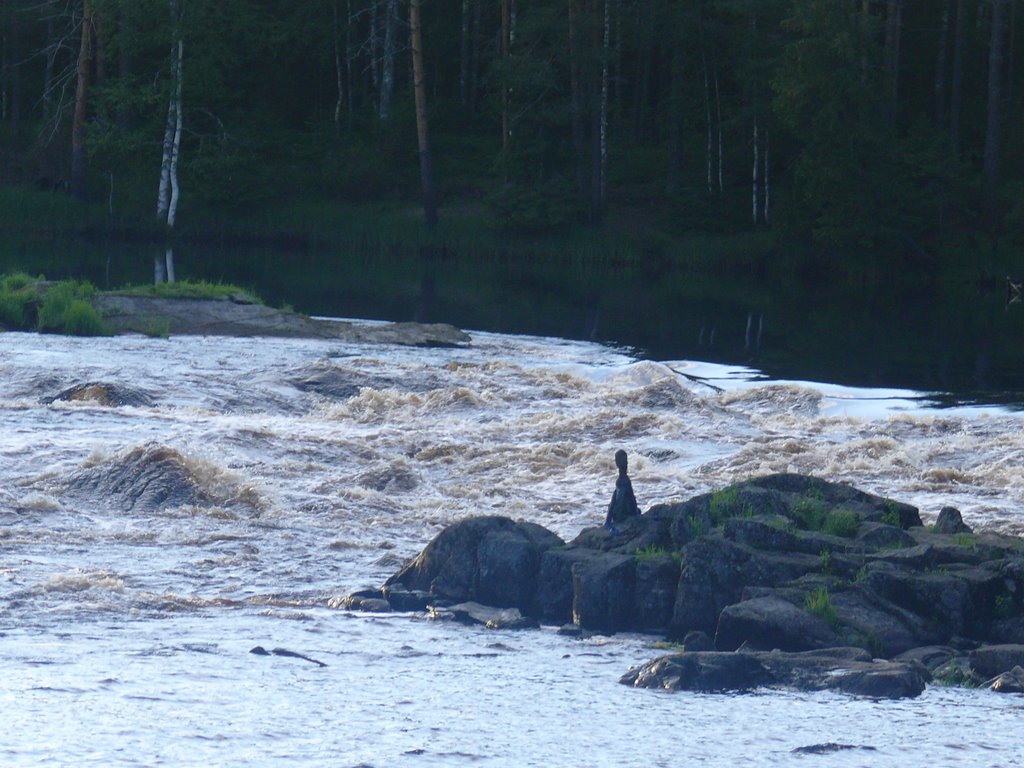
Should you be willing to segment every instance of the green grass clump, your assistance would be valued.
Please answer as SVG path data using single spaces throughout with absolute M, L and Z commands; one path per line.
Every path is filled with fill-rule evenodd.
M 89 282 L 67 281 L 54 285 L 45 292 L 38 310 L 37 325 L 39 331 L 80 336 L 94 336 L 111 335 L 91 302 L 95 289 Z
M 130 286 L 120 290 L 119 293 L 135 296 L 150 296 L 160 298 L 178 298 L 211 300 L 240 299 L 250 303 L 263 303 L 253 292 L 231 284 L 184 280 L 171 283 L 166 282 L 152 285 Z
M 671 552 L 664 547 L 651 544 L 637 549 L 634 553 L 634 556 L 638 562 L 642 562 L 665 557 L 669 557 L 679 565 L 682 561 L 682 556 L 680 552 Z
M 824 533 L 845 538 L 854 538 L 859 522 L 859 520 L 855 513 L 848 510 L 835 510 L 827 515 L 824 521 L 822 530 Z
M 824 501 L 814 496 L 805 496 L 792 505 L 790 514 L 796 526 L 802 530 L 815 531 L 845 538 L 852 538 L 855 534 L 860 521 L 854 512 L 842 509 L 829 511 Z
M 711 497 L 709 512 L 712 523 L 716 527 L 722 524 L 727 519 L 742 516 L 751 516 L 753 511 L 749 506 L 744 504 L 740 497 L 739 491 L 735 486 L 714 492 Z
M 823 530 L 827 514 L 825 503 L 820 499 L 808 496 L 800 499 L 793 505 L 790 511 L 793 519 L 798 528 L 805 530 L 819 531 Z
M 820 586 L 808 593 L 805 599 L 805 607 L 808 612 L 822 619 L 834 629 L 838 626 L 839 622 L 838 615 L 832 605 L 829 593 L 825 586 Z
M 34 307 L 38 299 L 38 293 L 34 288 L 37 281 L 25 273 L 14 273 L 0 278 L 0 323 L 16 329 L 23 330 L 30 329 L 34 321 Z

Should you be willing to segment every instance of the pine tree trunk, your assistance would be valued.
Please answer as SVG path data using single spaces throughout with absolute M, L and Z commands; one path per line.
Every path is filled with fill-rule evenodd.
M 49 0 L 45 6 L 46 26 L 46 51 L 42 97 L 43 114 L 42 121 L 44 126 L 49 123 L 53 115 L 53 97 L 55 62 L 60 47 L 58 42 L 54 40 L 54 24 L 55 10 L 54 5 L 57 0 Z
M 889 94 L 891 105 L 891 118 L 895 119 L 899 97 L 899 87 L 900 57 L 902 37 L 902 19 L 904 0 L 888 0 L 885 47 L 886 51 L 886 66 L 889 79 Z
M 941 13 L 940 26 L 940 32 L 938 42 L 933 86 L 935 119 L 936 125 L 943 127 L 946 122 L 946 86 L 950 20 L 953 0 L 945 0 Z
M 950 93 L 949 130 L 951 143 L 956 154 L 960 155 L 960 131 L 963 77 L 965 34 L 966 0 L 958 0 L 954 30 L 953 59 Z
M 469 65 L 470 49 L 470 0 L 462 0 L 461 8 L 460 51 L 459 94 L 460 103 L 465 107 L 468 103 Z
M 1007 0 L 992 0 L 991 37 L 990 41 L 988 83 L 987 90 L 988 98 L 984 160 L 984 174 L 987 196 L 987 212 L 990 226 L 994 224 L 996 216 L 996 196 L 1001 148 L 1002 88 L 1002 73 L 1006 26 Z
M 86 154 L 85 131 L 88 97 L 93 65 L 93 31 L 92 26 L 93 12 L 91 0 L 83 0 L 81 39 L 77 67 L 77 78 L 74 115 L 72 129 L 71 188 L 73 195 L 78 199 L 84 201 L 86 194 Z
M 670 68 L 671 76 L 668 116 L 669 155 L 666 185 L 666 192 L 670 195 L 676 194 L 680 187 L 682 168 L 682 132 L 681 128 L 682 114 L 683 57 L 679 45 L 673 44 Z
M 574 156 L 574 172 L 576 188 L 582 210 L 586 203 L 587 193 L 585 155 L 585 130 L 584 126 L 580 71 L 580 52 L 578 0 L 567 0 L 568 16 L 570 84 L 572 133 Z
M 414 93 L 423 204 L 427 227 L 431 229 L 436 227 L 438 218 L 436 194 L 429 137 L 425 74 L 424 70 L 421 16 L 421 0 L 409 0 L 409 17 L 411 40 Z
M 604 15 L 602 49 L 602 55 L 600 117 L 600 192 L 599 201 L 602 220 L 607 198 L 608 140 L 609 110 L 609 75 L 611 28 L 611 0 L 604 0 Z
M 511 42 L 511 15 L 510 0 L 501 0 L 501 33 L 501 58 L 506 70 L 501 82 L 501 114 L 502 148 L 507 148 L 510 127 L 509 120 L 509 91 L 507 71 Z

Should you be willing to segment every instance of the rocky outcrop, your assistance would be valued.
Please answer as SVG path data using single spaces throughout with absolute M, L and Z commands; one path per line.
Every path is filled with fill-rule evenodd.
M 720 652 L 674 654 L 661 657 L 630 671 L 620 679 L 620 683 L 642 688 L 654 688 L 672 691 L 685 690 L 709 692 L 747 691 L 756 688 L 791 688 L 814 691 L 828 690 L 874 698 L 903 698 L 917 696 L 924 690 L 929 675 L 923 667 L 912 662 L 878 661 L 860 649 L 838 648 L 811 653 L 757 652 L 724 653 Z
M 926 655 L 943 677 L 984 682 L 1024 662 L 1008 650 L 989 665 L 993 645 L 1024 648 L 1024 544 L 1018 538 L 970 533 L 958 515 L 947 512 L 951 534 L 925 529 L 915 507 L 813 477 L 785 474 L 751 480 L 677 504 L 659 505 L 621 524 L 616 532 L 590 527 L 567 543 L 539 526 L 498 517 L 469 518 L 446 529 L 411 563 L 390 578 L 376 598 L 392 606 L 448 606 L 469 601 L 518 610 L 525 618 L 556 625 L 573 624 L 585 632 L 639 631 L 666 634 L 672 639 L 705 638 L 721 656 L 686 655 L 661 665 L 679 667 L 672 675 L 720 690 L 729 686 L 707 682 L 740 670 L 749 684 L 825 686 L 825 673 L 812 672 L 831 647 L 856 647 L 866 654 L 828 686 L 872 696 L 872 687 L 910 692 L 919 688 L 912 673 L 927 666 L 911 654 L 924 647 L 952 649 Z M 869 664 L 870 660 L 900 656 L 907 669 Z M 782 662 L 794 653 L 808 680 Z M 755 654 L 736 661 L 724 661 L 737 649 Z M 771 664 L 757 653 L 771 653 Z
M 421 554 L 384 584 L 385 591 L 401 585 L 401 591 L 426 591 L 437 600 L 450 603 L 473 601 L 499 607 L 515 607 L 528 614 L 536 614 L 537 577 L 542 552 L 564 544 L 558 536 L 535 524 L 515 522 L 504 517 L 481 517 L 468 519 L 447 528 L 430 543 Z
M 217 300 L 128 295 L 111 292 L 93 296 L 93 304 L 108 327 L 116 333 L 141 333 L 145 334 L 259 336 L 336 339 L 344 341 L 419 346 L 463 346 L 470 341 L 469 335 L 447 324 L 394 323 L 376 324 L 355 324 L 350 322 L 312 318 L 292 312 L 265 306 L 242 294 Z

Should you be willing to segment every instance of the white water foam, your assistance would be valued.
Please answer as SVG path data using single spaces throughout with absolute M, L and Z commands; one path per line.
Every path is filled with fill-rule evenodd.
M 1013 764 L 1021 750 L 1002 739 L 1020 706 L 974 693 L 932 690 L 916 702 L 874 704 L 827 696 L 694 697 L 632 691 L 614 682 L 629 666 L 657 654 L 648 637 L 577 643 L 545 631 L 510 635 L 441 627 L 402 617 L 359 617 L 326 608 L 334 597 L 380 583 L 451 521 L 485 512 L 532 520 L 568 537 L 601 521 L 614 481 L 613 451 L 625 447 L 641 507 L 684 498 L 767 472 L 804 471 L 919 505 L 926 520 L 951 503 L 977 528 L 1024 532 L 1024 416 L 997 409 L 932 410 L 912 392 L 860 390 L 813 383 L 765 381 L 755 370 L 682 361 L 637 361 L 621 350 L 563 340 L 476 334 L 468 349 L 410 349 L 318 341 L 187 337 L 86 339 L 7 333 L 0 337 L 0 704 L 9 725 L 0 737 L 3 764 L 193 765 L 199 763 L 387 765 L 677 764 L 689 758 L 729 766 L 792 759 L 796 747 L 831 741 L 864 747 L 831 755 L 829 765 L 895 765 L 921 759 L 935 765 Z M 139 456 L 165 457 L 195 492 L 188 503 L 154 506 L 112 481 Z M 106 407 L 93 401 L 47 402 L 66 387 L 99 381 L 147 395 L 152 406 Z M 292 660 L 249 656 L 256 644 L 287 646 L 328 662 L 327 672 Z M 933 733 L 905 740 L 926 712 Z M 856 710 L 856 718 L 835 718 L 835 710 Z

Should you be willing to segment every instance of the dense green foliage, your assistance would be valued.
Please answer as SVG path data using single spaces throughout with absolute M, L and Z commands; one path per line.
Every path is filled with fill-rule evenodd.
M 19 330 L 32 330 L 81 336 L 94 336 L 109 335 L 109 331 L 91 302 L 95 289 L 89 282 L 71 281 L 48 283 L 44 278 L 34 279 L 21 272 L 0 277 L 0 324 Z
M 468 217 L 521 236 L 582 224 L 631 233 L 631 258 L 669 250 L 675 236 L 764 230 L 829 257 L 873 253 L 924 260 L 966 253 L 981 259 L 977 241 L 1014 247 L 1024 243 L 1024 132 L 1019 130 L 1024 102 L 1020 0 L 425 0 L 422 5 L 430 129 L 444 228 Z M 154 212 L 178 40 L 182 41 L 184 124 L 180 156 L 181 218 L 187 236 L 220 236 L 238 216 L 267 238 L 295 229 L 278 211 L 301 210 L 308 200 L 326 201 L 315 217 L 317 229 L 331 228 L 331 206 L 376 203 L 411 212 L 418 198 L 419 170 L 405 0 L 76 0 L 10 0 L 0 11 L 2 41 L 0 184 L 22 195 L 32 186 L 60 194 L 77 187 L 70 158 L 76 83 L 84 120 L 85 196 L 104 217 L 87 221 L 120 236 L 162 238 Z M 21 223 L 50 229 L 82 221 L 78 209 L 53 202 L 50 220 Z M 81 57 L 84 16 L 92 56 Z

